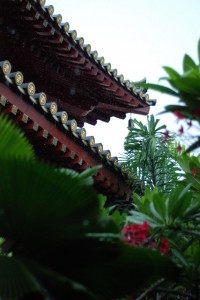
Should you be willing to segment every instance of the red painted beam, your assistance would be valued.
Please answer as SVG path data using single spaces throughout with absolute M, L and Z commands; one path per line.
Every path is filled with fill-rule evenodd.
M 12 112 L 13 108 L 13 105 L 16 106 L 16 111 L 20 111 L 23 115 L 24 114 L 29 118 L 29 122 L 33 121 L 38 124 L 41 129 L 36 133 L 36 137 L 38 140 L 39 134 L 43 140 L 44 138 L 43 144 L 50 144 L 56 148 L 58 143 L 66 146 L 66 148 L 75 153 L 76 157 L 73 164 L 79 163 L 80 159 L 85 162 L 85 166 L 94 167 L 92 166 L 102 165 L 102 168 L 98 171 L 102 178 L 104 178 L 104 186 L 107 182 L 113 188 L 109 191 L 120 197 L 126 198 L 130 195 L 131 191 L 129 187 L 126 183 L 124 178 L 119 178 L 123 176 L 122 175 L 114 171 L 114 166 L 113 169 L 105 164 L 100 156 L 96 155 L 85 146 L 80 144 L 77 139 L 70 136 L 67 133 L 63 132 L 42 113 L 35 108 L 31 103 L 27 102 L 20 96 L 13 91 L 7 86 L 3 83 L 0 82 L 0 94 L 4 96 L 12 105 L 7 107 L 8 111 L 6 112 Z M 17 116 L 16 120 L 19 122 L 22 119 Z M 56 144 L 53 144 L 53 140 L 57 139 Z M 60 156 L 63 157 L 67 156 L 67 153 Z M 48 134 L 44 135 L 44 130 Z M 59 158 L 57 158 L 58 162 L 59 165 Z

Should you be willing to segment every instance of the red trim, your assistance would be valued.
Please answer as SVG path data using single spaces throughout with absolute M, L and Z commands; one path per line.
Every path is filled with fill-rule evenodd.
M 3 110 L 7 113 L 12 113 L 13 110 L 13 106 L 16 106 L 17 111 L 14 121 L 18 123 L 23 121 L 23 117 L 25 114 L 28 118 L 28 123 L 25 121 L 22 127 L 26 133 L 31 130 L 30 138 L 37 151 L 37 149 L 42 156 L 47 156 L 58 165 L 66 167 L 72 165 L 77 169 L 82 170 L 88 167 L 94 167 L 92 166 L 102 165 L 102 168 L 97 171 L 99 175 L 95 177 L 96 184 L 101 183 L 100 188 L 101 192 L 106 190 L 110 193 L 114 193 L 117 197 L 127 198 L 131 191 L 121 174 L 118 172 L 114 171 L 114 167 L 106 166 L 106 165 L 98 154 L 96 155 L 85 146 L 80 144 L 76 139 L 63 132 L 58 128 L 56 123 L 54 124 L 42 113 L 36 110 L 31 103 L 26 102 L 6 85 L 0 82 L 0 94 L 7 98 L 10 104 Z M 36 123 L 39 125 L 38 130 L 34 131 L 33 127 Z M 61 150 L 64 144 L 66 147 L 66 152 Z M 48 146 L 48 152 L 45 151 L 45 145 Z M 57 152 L 60 155 L 56 155 Z

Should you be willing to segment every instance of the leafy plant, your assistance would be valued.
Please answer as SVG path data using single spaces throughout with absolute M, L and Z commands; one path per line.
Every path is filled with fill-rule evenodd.
M 139 195 L 136 190 L 134 194 L 134 199 L 135 209 L 129 212 L 126 225 L 122 231 L 125 236 L 126 242 L 134 246 L 147 247 L 158 249 L 169 255 L 174 262 L 182 269 L 181 276 L 178 281 L 172 282 L 161 278 L 150 285 L 141 292 L 137 294 L 138 299 L 164 299 L 200 299 L 200 234 L 199 235 L 200 226 L 200 155 L 193 156 L 187 152 L 195 151 L 200 145 L 200 137 L 198 132 L 195 140 L 184 152 L 184 146 L 178 145 L 176 150 L 180 150 L 180 155 L 174 155 L 175 167 L 178 163 L 182 171 L 179 178 L 179 184 L 176 180 L 172 179 L 173 187 L 168 194 L 158 187 L 152 186 L 152 179 L 146 181 L 148 187 Z M 178 97 L 181 105 L 168 105 L 165 112 L 173 112 L 178 119 L 186 122 L 189 127 L 196 123 L 199 129 L 200 116 L 200 40 L 198 46 L 198 52 L 199 62 L 197 65 L 190 56 L 186 54 L 183 60 L 183 74 L 180 74 L 175 70 L 170 67 L 163 67 L 168 76 L 160 79 L 166 80 L 170 87 L 162 86 L 164 85 L 140 83 L 145 89 L 150 88 L 172 96 Z M 142 165 L 142 158 L 150 157 L 151 151 L 142 144 L 138 134 L 145 128 L 143 124 L 133 121 L 134 126 L 132 130 L 134 132 L 129 157 L 131 163 L 132 155 L 135 160 L 133 160 L 133 168 L 137 174 L 138 166 Z M 170 141 L 171 135 L 167 129 L 164 133 L 164 141 Z M 179 135 L 184 135 L 184 129 L 182 125 L 179 130 Z M 126 139 L 125 144 L 128 148 L 129 146 Z M 148 169 L 149 174 L 151 177 L 151 169 Z M 141 157 L 136 152 L 140 150 Z M 145 141 L 150 137 L 146 136 Z
M 171 88 L 158 84 L 144 83 L 139 84 L 145 88 L 150 88 L 172 96 L 178 97 L 181 105 L 169 105 L 165 107 L 166 112 L 172 112 L 180 119 L 184 119 L 188 121 L 191 127 L 192 123 L 190 122 L 196 122 L 199 129 L 200 121 L 200 39 L 198 45 L 198 63 L 196 64 L 192 58 L 187 54 L 183 57 L 183 73 L 179 74 L 177 71 L 170 67 L 163 67 L 168 76 L 160 79 L 167 81 Z M 199 147 L 200 147 L 200 136 L 197 134 L 195 141 L 190 145 L 186 151 L 187 152 L 193 151 Z
M 113 217 L 104 216 L 99 210 L 99 197 L 92 187 L 92 179 L 95 169 L 87 170 L 81 174 L 68 170 L 60 169 L 37 160 L 34 155 L 31 147 L 21 133 L 4 117 L 0 114 L 0 137 L 1 141 L 0 152 L 0 172 L 1 176 L 0 187 L 0 234 L 1 238 L 0 249 L 0 296 L 3 300 L 28 299 L 114 299 L 130 294 L 134 290 L 138 290 L 158 278 L 163 277 L 174 280 L 179 277 L 180 271 L 174 262 L 154 251 L 147 249 L 137 249 L 124 244 L 119 233 L 119 228 L 116 222 L 119 216 Z M 5 136 L 4 125 L 7 131 Z M 126 273 L 126 280 L 123 279 Z
M 147 125 L 145 125 L 140 121 L 135 120 L 137 119 L 132 120 L 132 125 L 129 129 L 128 135 L 125 139 L 124 146 L 125 151 L 123 159 L 126 163 L 127 169 L 130 170 L 134 177 L 135 181 L 136 187 L 140 184 L 142 191 L 147 186 L 152 190 L 155 186 L 161 191 L 169 193 L 176 184 L 179 178 L 180 169 L 176 163 L 176 159 L 178 155 L 176 148 L 177 146 L 172 137 L 166 141 L 163 134 L 163 129 L 166 129 L 166 125 L 158 126 L 159 119 L 155 119 L 152 114 L 147 120 Z
M 186 172 L 183 180 L 168 196 L 166 193 L 162 193 L 156 188 L 153 190 L 146 189 L 144 194 L 142 197 L 134 193 L 135 210 L 131 211 L 127 219 L 127 224 L 141 224 L 147 221 L 151 228 L 148 239 L 146 235 L 142 245 L 147 247 L 153 245 L 154 248 L 163 238 L 169 241 L 171 257 L 183 270 L 181 279 L 178 285 L 174 283 L 173 292 L 182 295 L 183 299 L 193 298 L 198 299 L 199 295 L 199 277 L 200 273 L 199 262 L 200 240 L 200 236 L 199 232 L 200 228 L 200 199 L 198 178 L 200 172 L 199 157 L 190 157 L 188 154 L 178 159 L 180 164 Z M 166 293 L 170 290 L 170 283 L 165 282 L 164 287 L 160 288 L 150 289 L 150 293 L 154 290 L 155 294 L 163 289 Z M 191 170 L 194 170 L 195 165 L 195 172 L 193 175 Z

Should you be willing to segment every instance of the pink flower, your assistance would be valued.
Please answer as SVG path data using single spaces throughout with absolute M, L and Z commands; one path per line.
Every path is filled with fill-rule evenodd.
M 182 149 L 181 145 L 179 144 L 176 149 L 177 149 L 177 150 L 179 153 Z
M 178 131 L 181 136 L 184 132 L 184 130 L 183 126 L 181 126 Z
M 183 119 L 186 117 L 179 111 L 175 111 L 173 112 L 174 114 L 178 119 L 179 120 Z
M 190 120 L 188 121 L 187 122 L 188 127 L 189 125 L 189 129 L 192 125 L 192 121 Z
M 197 169 L 195 168 L 193 168 L 191 172 L 193 176 L 196 176 L 197 172 Z

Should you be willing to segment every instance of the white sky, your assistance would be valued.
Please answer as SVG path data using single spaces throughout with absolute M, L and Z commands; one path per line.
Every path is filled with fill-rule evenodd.
M 166 74 L 161 66 L 169 66 L 174 68 L 178 71 L 182 72 L 182 60 L 185 53 L 189 54 L 197 62 L 197 43 L 200 36 L 200 0 L 108 0 L 76 0 L 72 1 L 62 0 L 47 0 L 46 4 L 53 5 L 56 13 L 60 13 L 63 18 L 63 22 L 69 22 L 70 28 L 76 30 L 79 37 L 83 36 L 85 43 L 91 44 L 93 50 L 97 50 L 99 55 L 104 57 L 106 62 L 110 62 L 113 68 L 118 69 L 118 74 L 122 73 L 127 80 L 136 81 L 146 77 L 148 82 L 158 83 L 158 79 Z M 118 155 L 123 152 L 123 145 L 124 139 L 128 132 L 127 126 L 130 115 L 128 114 L 126 120 L 120 120 L 113 117 L 109 123 L 98 121 L 97 126 L 92 126 L 86 125 L 87 135 L 94 135 L 95 141 L 103 143 L 104 150 L 110 149 L 112 156 Z M 157 105 L 151 108 L 150 113 L 155 115 L 163 110 L 165 105 L 172 104 L 176 101 L 174 97 L 168 97 L 162 94 L 149 90 L 150 99 L 157 98 Z M 166 124 L 169 129 L 173 129 L 177 126 L 175 118 L 170 114 L 156 116 L 161 119 L 160 124 Z M 146 117 L 137 115 L 131 115 L 134 117 L 146 124 Z

